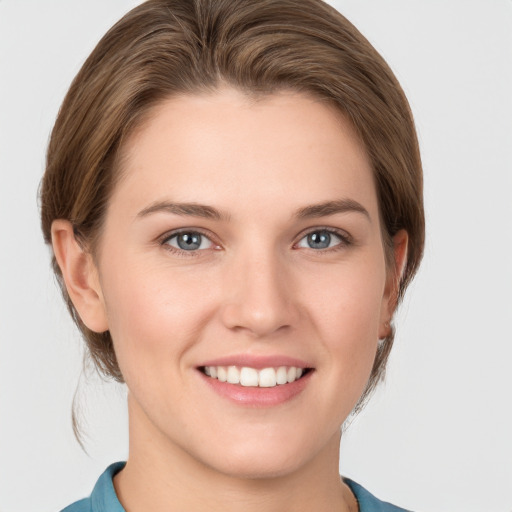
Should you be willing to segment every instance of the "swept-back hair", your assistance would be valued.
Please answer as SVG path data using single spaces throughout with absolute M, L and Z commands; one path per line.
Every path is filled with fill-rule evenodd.
M 190 94 L 213 91 L 224 83 L 251 95 L 265 95 L 284 90 L 299 91 L 327 101 L 338 109 L 352 124 L 362 141 L 372 164 L 388 265 L 393 265 L 392 236 L 404 228 L 409 236 L 407 263 L 397 290 L 398 302 L 418 268 L 424 246 L 424 222 L 421 163 L 414 124 L 407 100 L 393 73 L 380 55 L 350 22 L 333 8 L 319 0 L 148 0 L 128 13 L 102 38 L 75 78 L 63 103 L 51 135 L 47 156 L 47 165 L 41 188 L 42 229 L 47 243 L 51 243 L 51 224 L 56 219 L 68 219 L 72 224 L 77 238 L 93 255 L 101 231 L 109 198 L 121 171 L 119 155 L 125 140 L 162 101 L 177 94 Z M 67 293 L 59 267 L 53 257 L 53 267 L 67 305 L 87 344 L 90 355 L 100 372 L 123 382 L 109 332 L 95 333 L 83 324 Z M 383 374 L 394 336 L 392 327 L 389 336 L 380 341 L 368 385 L 359 403 L 363 404 Z

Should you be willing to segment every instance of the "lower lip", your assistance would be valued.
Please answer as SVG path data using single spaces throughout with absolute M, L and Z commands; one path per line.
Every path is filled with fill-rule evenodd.
M 206 384 L 215 392 L 219 395 L 239 405 L 251 407 L 271 407 L 283 404 L 291 400 L 301 393 L 308 384 L 314 371 L 312 369 L 302 377 L 294 382 L 267 388 L 255 387 L 245 387 L 239 384 L 230 384 L 208 376 L 200 372 Z

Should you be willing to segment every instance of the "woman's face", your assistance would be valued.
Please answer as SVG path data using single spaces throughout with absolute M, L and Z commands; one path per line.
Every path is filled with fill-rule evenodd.
M 223 473 L 250 476 L 281 475 L 298 469 L 308 462 L 337 452 L 339 429 L 361 395 L 369 377 L 379 338 L 386 334 L 384 323 L 390 319 L 391 279 L 387 276 L 372 169 L 362 146 L 348 122 L 326 104 L 303 94 L 284 92 L 255 100 L 229 88 L 215 93 L 175 97 L 161 104 L 148 122 L 127 141 L 120 179 L 109 204 L 97 257 L 99 308 L 112 335 L 118 360 L 129 390 L 132 446 L 153 446 L 158 453 L 178 453 Z

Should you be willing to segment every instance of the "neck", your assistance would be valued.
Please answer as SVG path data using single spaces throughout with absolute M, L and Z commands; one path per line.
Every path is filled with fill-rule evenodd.
M 241 510 L 245 512 L 279 512 L 289 510 L 309 512 L 331 510 L 342 512 L 358 511 L 354 496 L 341 479 L 338 470 L 340 433 L 335 434 L 321 452 L 317 454 L 307 464 L 283 475 L 266 475 L 249 478 L 223 473 L 195 458 L 183 448 L 171 442 L 159 431 L 153 427 L 150 432 L 144 421 L 132 420 L 135 416 L 130 413 L 130 452 L 126 467 L 113 479 L 116 493 L 127 512 L 141 512 L 149 509 L 155 512 L 170 512 L 186 510 L 190 512 L 233 512 Z

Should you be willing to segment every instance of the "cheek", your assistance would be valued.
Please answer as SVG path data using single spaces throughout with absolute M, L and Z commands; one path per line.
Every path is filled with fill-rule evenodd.
M 356 394 L 364 386 L 371 370 L 378 343 L 381 311 L 384 304 L 385 266 L 377 260 L 371 264 L 361 261 L 354 265 L 333 267 L 329 273 L 310 274 L 303 282 L 303 289 L 310 290 L 308 302 L 311 321 L 326 354 L 335 370 L 334 374 L 344 386 L 353 387 Z
M 371 264 L 362 260 L 354 264 L 333 266 L 329 272 L 308 273 L 303 279 L 302 290 L 307 290 L 310 297 L 308 301 L 315 317 L 319 328 L 329 329 L 333 336 L 338 335 L 356 342 L 361 339 L 360 334 L 366 333 L 370 334 L 377 333 L 384 296 L 385 278 L 385 266 L 378 260 Z
M 193 343 L 198 331 L 211 314 L 213 310 L 211 297 L 204 285 L 204 280 L 192 272 L 185 272 L 181 269 L 173 269 L 144 260 L 132 263 L 117 259 L 116 265 L 105 269 L 105 274 L 109 278 L 104 283 L 106 310 L 111 334 L 114 341 L 117 356 L 123 373 L 133 366 L 142 367 L 142 360 L 148 361 L 150 367 L 158 366 L 163 360 L 166 367 L 180 360 L 176 356 L 185 351 Z

